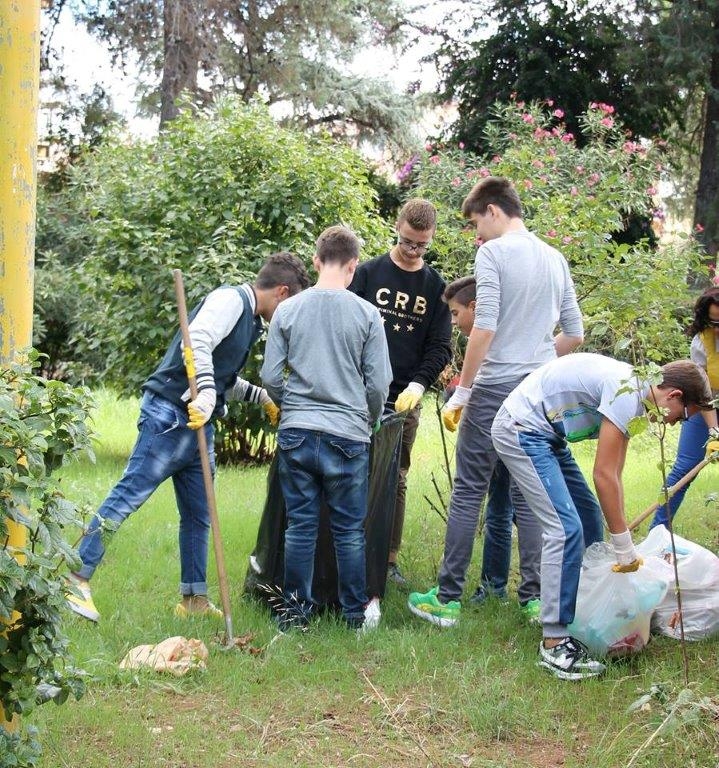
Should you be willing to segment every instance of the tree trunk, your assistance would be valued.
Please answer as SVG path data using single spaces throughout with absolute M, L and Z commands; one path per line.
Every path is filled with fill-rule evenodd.
M 160 129 L 179 114 L 177 100 L 183 91 L 196 92 L 201 43 L 199 13 L 197 0 L 165 0 L 163 9 L 164 25 L 164 60 L 161 90 L 161 104 Z
M 719 197 L 719 4 L 713 14 L 711 34 L 712 43 L 709 78 L 706 90 L 704 122 L 699 178 L 697 187 L 694 218 L 694 224 L 698 239 L 703 243 L 708 255 L 708 264 L 716 266 L 717 252 L 719 248 Z

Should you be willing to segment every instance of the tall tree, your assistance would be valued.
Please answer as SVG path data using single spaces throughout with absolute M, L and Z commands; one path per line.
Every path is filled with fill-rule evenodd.
M 547 99 L 563 111 L 565 124 L 582 142 L 579 119 L 591 101 L 614 105 L 631 131 L 643 136 L 655 136 L 665 125 L 682 117 L 681 99 L 673 82 L 652 78 L 657 42 L 648 43 L 640 38 L 641 29 L 635 18 L 605 4 L 597 8 L 586 0 L 571 2 L 556 0 L 494 0 L 485 4 L 487 14 L 479 14 L 473 32 L 475 36 L 485 33 L 484 38 L 467 41 L 447 39 L 434 56 L 443 76 L 441 97 L 458 102 L 459 119 L 452 128 L 452 137 L 470 146 L 483 147 L 485 126 L 491 117 L 491 106 L 498 101 Z M 491 24 L 496 24 L 495 32 L 486 36 Z
M 117 59 L 126 62 L 131 54 L 138 58 L 151 90 L 160 97 L 161 124 L 177 116 L 181 95 L 186 92 L 196 104 L 206 104 L 216 92 L 234 91 L 247 101 L 257 95 L 270 104 L 284 104 L 293 117 L 306 124 L 349 125 L 360 136 L 391 136 L 399 145 L 408 145 L 407 126 L 413 124 L 413 97 L 398 93 L 388 84 L 346 75 L 348 65 L 359 54 L 375 44 L 393 46 L 402 41 L 405 32 L 402 0 L 187 0 L 55 0 L 70 3 L 78 20 L 83 20 L 94 34 L 104 41 Z

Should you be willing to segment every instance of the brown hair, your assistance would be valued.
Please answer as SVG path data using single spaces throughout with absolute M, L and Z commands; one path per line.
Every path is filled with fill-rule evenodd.
M 398 214 L 397 225 L 405 222 L 413 229 L 419 231 L 423 231 L 436 230 L 437 214 L 435 206 L 427 200 L 419 198 L 412 198 L 405 203 Z
M 326 229 L 321 233 L 316 242 L 316 253 L 319 260 L 322 264 L 331 263 L 338 263 L 343 266 L 354 259 L 358 259 L 360 252 L 360 242 L 358 237 L 348 228 L 342 225 L 335 225 Z
M 708 313 L 709 309 L 712 305 L 719 305 L 719 287 L 713 287 L 704 291 L 697 300 L 694 307 L 694 318 L 689 332 L 692 337 L 709 327 L 708 321 L 709 319 Z
M 463 306 L 468 306 L 470 302 L 476 299 L 476 279 L 472 276 L 467 276 L 455 280 L 448 284 L 443 292 L 442 299 L 446 303 L 453 299 Z
M 462 213 L 465 218 L 470 218 L 472 214 L 484 215 L 489 204 L 497 206 L 509 217 L 522 218 L 522 208 L 520 198 L 508 178 L 489 176 L 479 181 L 472 189 L 463 202 L 462 207 Z
M 291 296 L 296 294 L 310 286 L 310 278 L 302 261 L 292 253 L 283 251 L 270 255 L 257 274 L 254 284 L 257 289 L 264 290 L 286 285 Z
M 696 406 L 703 410 L 711 410 L 713 396 L 711 387 L 706 373 L 700 366 L 688 360 L 681 360 L 668 363 L 661 368 L 663 377 L 662 382 L 658 385 L 658 389 L 679 389 L 683 392 L 682 400 L 685 406 Z

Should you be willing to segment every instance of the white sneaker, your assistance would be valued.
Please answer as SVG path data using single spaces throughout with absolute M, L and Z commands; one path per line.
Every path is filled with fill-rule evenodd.
M 537 664 L 547 669 L 559 679 L 568 680 L 577 680 L 600 675 L 606 669 L 605 665 L 593 659 L 588 655 L 586 647 L 575 638 L 567 637 L 554 647 L 546 649 L 542 640 L 539 645 L 539 654 L 540 658 Z
M 362 626 L 362 631 L 370 631 L 375 629 L 379 626 L 381 619 L 380 601 L 378 597 L 373 597 L 365 607 L 364 612 L 364 622 Z

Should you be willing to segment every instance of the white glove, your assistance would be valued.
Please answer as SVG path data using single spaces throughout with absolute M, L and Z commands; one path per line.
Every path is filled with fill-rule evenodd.
M 469 401 L 471 393 L 471 388 L 462 387 L 458 385 L 453 394 L 442 409 L 442 420 L 445 427 L 448 431 L 454 432 L 457 428 L 461 415 L 463 409 Z
M 195 399 L 187 405 L 189 417 L 188 422 L 188 427 L 195 430 L 199 429 L 207 423 L 211 417 L 215 409 L 216 403 L 216 392 L 214 388 L 207 388 L 200 391 Z
M 636 571 L 643 562 L 639 556 L 633 544 L 631 534 L 628 529 L 623 532 L 618 534 L 611 533 L 610 537 L 614 552 L 617 559 L 617 563 L 613 568 L 614 571 L 623 573 Z
M 425 391 L 425 387 L 421 384 L 417 382 L 410 382 L 407 386 L 397 397 L 395 403 L 395 411 L 400 412 L 412 410 L 418 405 Z
M 259 402 L 272 426 L 277 426 L 279 422 L 280 409 L 272 400 L 265 389 L 263 387 L 259 395 Z

